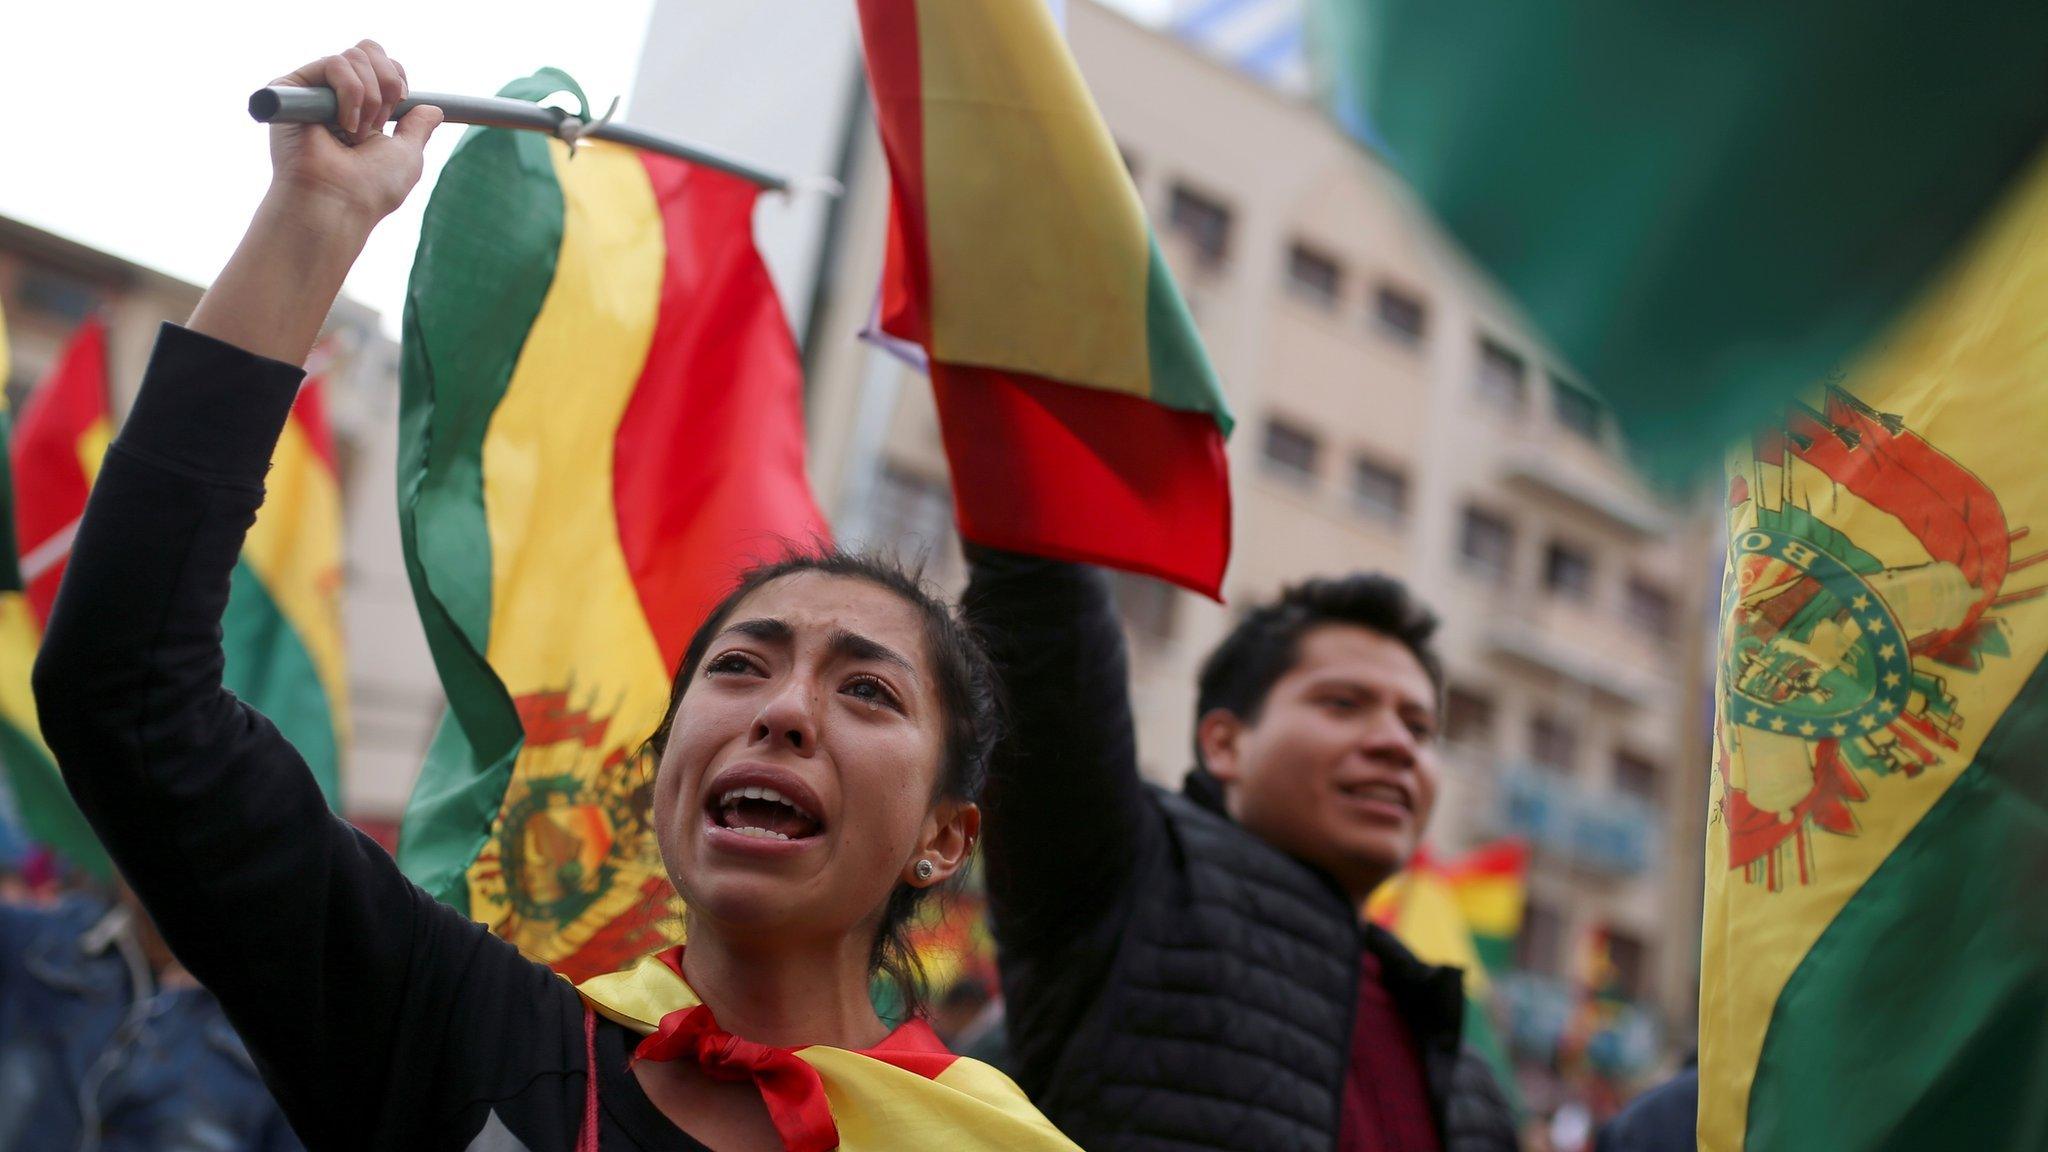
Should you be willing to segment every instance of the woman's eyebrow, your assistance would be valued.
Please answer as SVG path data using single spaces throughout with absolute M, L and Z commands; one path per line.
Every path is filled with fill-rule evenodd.
M 793 639 L 794 631 L 787 622 L 774 618 L 754 618 L 735 623 L 723 630 L 720 635 L 724 636 L 736 633 L 764 643 L 788 643 Z
M 833 633 L 829 641 L 829 649 L 834 656 L 860 661 L 880 662 L 894 666 L 913 679 L 917 679 L 917 670 L 910 660 L 883 644 L 851 631 L 840 629 Z

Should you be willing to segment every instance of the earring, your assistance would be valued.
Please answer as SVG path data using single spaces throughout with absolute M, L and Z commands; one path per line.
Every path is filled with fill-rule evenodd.
M 918 880 L 928 882 L 933 878 L 936 872 L 936 867 L 930 859 L 920 859 L 915 866 L 914 873 Z

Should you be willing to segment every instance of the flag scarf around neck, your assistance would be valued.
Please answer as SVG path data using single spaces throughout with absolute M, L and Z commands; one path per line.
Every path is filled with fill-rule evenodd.
M 1603 5 L 1547 0 L 1502 6 L 1470 0 L 1314 0 L 1309 45 L 1337 114 L 1394 163 L 1464 245 L 1524 307 L 1575 369 L 1605 396 L 1644 463 L 1671 476 L 1712 470 L 1723 449 L 1878 337 L 1960 253 L 2048 137 L 2048 85 L 2040 82 L 2048 9 L 2036 0 L 1980 0 L 1963 17 L 1843 0 L 1731 5 Z
M 111 439 L 105 328 L 97 319 L 89 319 L 71 336 L 51 370 L 25 403 L 8 445 L 13 505 L 13 533 L 18 548 L 21 590 L 0 592 L 0 764 L 5 766 L 28 838 L 56 851 L 69 862 L 103 879 L 112 878 L 112 865 L 68 793 L 41 735 L 31 685 L 32 667 L 88 494 Z
M 757 1053 L 768 1058 L 791 1055 L 810 1071 L 775 1069 L 776 1089 L 763 1097 L 789 1152 L 836 1148 L 843 1152 L 1073 1152 L 1074 1148 L 1007 1077 L 989 1065 L 950 1053 L 921 1019 L 900 1027 L 874 1049 L 859 1051 L 818 1045 Z M 595 1012 L 650 1039 L 686 1021 L 674 1015 L 700 1008 L 701 1002 L 682 976 L 680 948 L 644 958 L 630 968 L 582 982 L 577 989 Z M 693 1018 L 688 1024 L 715 1031 L 715 1021 Z M 647 1056 L 651 1047 L 643 1041 L 640 1058 L 675 1058 Z
M 1184 302 L 1166 267 L 1120 155 L 1043 0 L 860 0 L 859 11 L 871 85 L 892 179 L 892 209 L 879 321 L 883 335 L 919 346 L 927 354 L 963 537 L 981 544 L 1138 571 L 1216 597 L 1230 550 L 1230 502 L 1224 443 L 1233 422 Z
M 751 231 L 756 188 L 718 172 L 596 141 L 575 150 L 538 134 L 474 128 L 459 142 L 429 201 L 404 317 L 399 517 L 409 576 L 449 706 L 408 808 L 399 860 L 421 885 L 572 978 L 606 972 L 672 941 L 675 903 L 651 830 L 652 765 L 641 749 L 663 715 L 673 673 L 693 628 L 748 566 L 826 537 L 804 475 L 800 361 Z M 500 93 L 536 101 L 577 87 L 562 73 L 546 69 Z
M 265 478 L 265 497 L 232 575 L 230 596 L 222 624 L 223 684 L 271 720 L 305 759 L 332 808 L 341 810 L 340 767 L 347 734 L 347 688 L 341 617 L 343 511 L 332 436 L 326 413 L 324 367 L 317 366 L 299 392 Z
M 1831 388 L 1731 459 L 1727 497 L 1730 537 L 1724 597 L 1702 961 L 1700 1147 L 1721 1150 L 2036 1149 L 2048 1131 L 2048 911 L 2040 887 L 2048 855 L 2048 478 L 2038 459 L 2048 415 L 2048 157 L 2043 157 L 1960 263 L 1895 330 Z

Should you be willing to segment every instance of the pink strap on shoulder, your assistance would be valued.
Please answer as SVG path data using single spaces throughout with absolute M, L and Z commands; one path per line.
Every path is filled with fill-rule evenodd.
M 595 1012 L 586 1003 L 584 1024 L 586 1055 L 586 1086 L 584 1115 L 577 1145 L 577 1152 L 600 1152 L 598 1101 L 599 1074 L 595 1050 Z

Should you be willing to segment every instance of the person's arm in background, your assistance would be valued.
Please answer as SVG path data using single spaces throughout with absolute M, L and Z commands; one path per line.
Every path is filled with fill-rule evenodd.
M 300 1131 L 319 1147 L 369 1147 L 392 1099 L 420 1101 L 401 1069 L 400 1043 L 434 1036 L 448 1009 L 423 1000 L 422 971 L 460 970 L 494 941 L 411 885 L 379 847 L 330 812 L 305 762 L 268 721 L 223 689 L 220 626 L 242 540 L 262 500 L 262 479 L 302 377 L 302 362 L 370 230 L 419 180 L 422 148 L 441 116 L 434 108 L 412 111 L 389 137 L 380 128 L 405 90 L 402 72 L 369 42 L 276 81 L 336 88 L 349 142 L 313 125 L 272 129 L 273 183 L 241 244 L 185 329 L 165 325 L 133 412 L 106 457 L 80 528 L 33 675 L 42 730 L 78 803 L 182 963 L 218 997 Z
M 1004 735 L 993 762 L 985 799 L 984 865 L 1009 1004 L 1008 1027 L 1021 1081 L 1030 1090 L 1098 992 L 1126 916 L 1136 867 L 1146 840 L 1161 835 L 1161 818 L 1147 799 L 1138 769 L 1124 639 L 1105 573 L 1088 567 L 968 545 L 971 574 L 962 609 L 996 663 L 1008 703 Z

